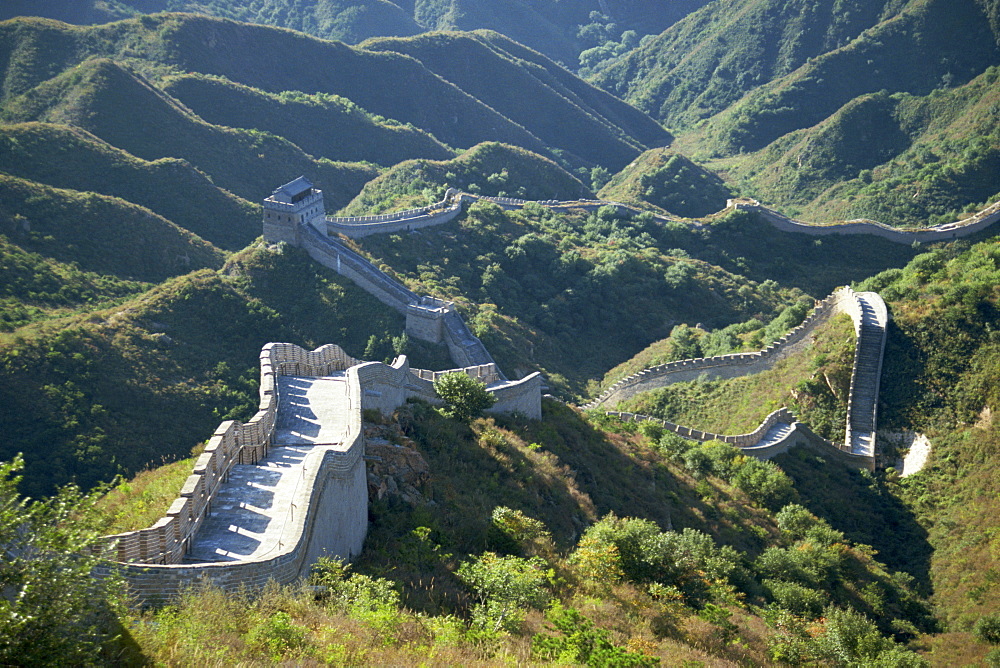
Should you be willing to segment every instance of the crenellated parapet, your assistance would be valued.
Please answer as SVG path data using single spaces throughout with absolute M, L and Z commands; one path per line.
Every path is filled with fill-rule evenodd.
M 756 373 L 772 368 L 775 362 L 793 353 L 812 331 L 836 313 L 849 313 L 854 324 L 857 341 L 848 398 L 848 416 L 844 443 L 836 444 L 813 433 L 785 408 L 772 412 L 756 430 L 747 434 L 723 435 L 694 429 L 647 416 L 611 411 L 607 412 L 624 420 L 638 422 L 652 420 L 670 431 L 688 439 L 702 441 L 716 440 L 732 444 L 756 456 L 769 458 L 796 444 L 835 449 L 842 453 L 847 461 L 870 468 L 874 467 L 878 393 L 889 312 L 880 296 L 871 292 L 856 293 L 849 287 L 842 287 L 820 302 L 800 325 L 761 351 L 682 360 L 650 368 L 618 381 L 583 409 L 596 409 L 605 404 L 612 405 L 641 393 L 678 382 L 691 381 L 703 376 L 715 378 L 733 378 Z
M 964 219 L 927 228 L 907 229 L 894 228 L 879 222 L 865 219 L 853 220 L 829 224 L 815 224 L 795 220 L 764 206 L 755 200 L 747 198 L 729 199 L 726 208 L 757 213 L 775 228 L 783 231 L 817 236 L 832 235 L 868 235 L 877 236 L 900 244 L 928 243 L 966 237 L 987 228 L 1000 220 L 1000 201 L 988 206 Z
M 532 200 L 472 194 L 449 188 L 442 201 L 426 206 L 391 213 L 360 216 L 324 216 L 322 191 L 316 190 L 304 176 L 278 189 L 264 201 L 264 239 L 273 243 L 281 241 L 298 244 L 296 224 L 308 224 L 325 236 L 343 235 L 349 238 L 362 238 L 370 235 L 409 232 L 449 222 L 460 214 L 465 203 L 488 200 L 506 210 L 517 210 L 531 204 L 553 209 L 594 211 L 602 207 L 611 206 L 622 216 L 635 215 L 644 212 L 641 208 L 615 201 L 583 199 L 571 200 Z M 727 209 L 755 212 L 775 228 L 787 232 L 816 236 L 831 235 L 873 235 L 898 243 L 927 243 L 961 238 L 985 229 L 1000 220 L 1000 201 L 988 206 L 964 219 L 928 228 L 910 229 L 895 228 L 876 221 L 861 219 L 828 224 L 807 223 L 790 218 L 750 198 L 727 199 Z M 675 217 L 653 214 L 660 221 L 678 221 Z
M 780 423 L 793 424 L 796 420 L 794 414 L 786 408 L 782 407 L 768 415 L 754 431 L 745 434 L 735 435 L 723 435 L 694 429 L 654 417 L 627 412 L 609 411 L 606 414 L 620 419 L 625 422 L 650 422 L 658 425 L 665 429 L 686 439 L 700 441 L 720 441 L 741 448 L 749 448 L 758 444 L 770 430 Z
M 112 560 L 122 562 L 139 562 L 149 564 L 178 564 L 190 548 L 192 538 L 211 509 L 214 496 L 235 464 L 254 464 L 266 456 L 273 442 L 278 401 L 276 382 L 277 376 L 290 375 L 322 376 L 357 365 L 359 361 L 348 355 L 338 346 L 330 344 L 313 351 L 307 351 L 293 344 L 269 343 L 263 347 L 260 356 L 260 401 L 257 413 L 248 422 L 228 421 L 221 423 L 196 461 L 192 473 L 185 482 L 178 497 L 169 508 L 165 516 L 148 528 L 104 537 L 97 546 L 101 551 L 110 546 Z
M 104 537 L 93 549 L 112 560 L 104 570 L 114 569 L 125 578 L 134 597 L 147 602 L 167 600 L 204 578 L 229 591 L 259 588 L 269 580 L 287 584 L 304 575 L 319 556 L 330 553 L 348 559 L 360 553 L 366 531 L 368 499 L 363 460 L 365 446 L 361 412 L 371 409 L 389 414 L 413 396 L 438 403 L 432 382 L 443 373 L 461 372 L 488 384 L 488 390 L 498 398 L 491 412 L 516 412 L 532 418 L 541 418 L 541 377 L 537 373 L 518 381 L 502 380 L 494 364 L 479 365 L 442 372 L 411 370 L 406 356 L 399 356 L 391 365 L 357 360 L 332 343 L 312 351 L 287 343 L 268 343 L 261 351 L 260 409 L 248 423 L 226 421 L 216 430 L 166 515 L 149 528 Z M 266 523 L 272 525 L 270 542 L 245 556 L 229 547 L 220 551 L 209 532 L 239 521 L 226 516 L 233 493 L 250 493 L 253 486 L 229 484 L 230 477 L 278 456 L 282 472 L 294 468 L 290 487 L 283 491 L 288 504 Z M 334 437 L 306 439 L 308 448 L 296 447 L 286 439 L 296 428 L 281 427 L 282 402 L 302 403 L 294 388 L 333 377 L 340 378 L 338 424 L 315 425 Z M 295 464 L 295 456 L 281 456 L 283 452 L 307 453 Z
M 800 324 L 762 350 L 674 361 L 648 368 L 618 381 L 608 388 L 594 400 L 584 406 L 585 410 L 595 409 L 603 405 L 613 405 L 646 391 L 677 382 L 684 382 L 697 379 L 703 375 L 713 378 L 732 378 L 761 372 L 771 368 L 777 361 L 786 357 L 817 327 L 827 321 L 830 316 L 840 311 L 842 304 L 851 302 L 843 298 L 844 287 L 820 301 Z

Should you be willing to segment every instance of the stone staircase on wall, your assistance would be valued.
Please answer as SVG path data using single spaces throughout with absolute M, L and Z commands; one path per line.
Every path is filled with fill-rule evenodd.
M 115 563 L 102 568 L 105 574 L 113 570 L 126 579 L 132 594 L 142 602 L 166 601 L 205 578 L 228 591 L 262 587 L 269 579 L 288 584 L 305 574 L 318 557 L 329 553 L 348 559 L 360 552 L 367 527 L 367 486 L 363 459 L 365 444 L 361 412 L 371 409 L 388 414 L 412 396 L 437 402 L 432 381 L 443 372 L 412 370 L 404 355 L 391 364 L 358 361 L 333 344 L 309 352 L 292 344 L 270 343 L 261 352 L 261 409 L 250 423 L 224 422 L 210 441 L 165 517 L 148 528 L 104 537 L 94 548 Z M 518 413 L 533 419 L 541 418 L 541 376 L 538 372 L 516 382 L 501 379 L 494 364 L 452 370 L 490 383 L 487 389 L 497 400 L 490 412 Z
M 875 293 L 861 293 L 857 296 L 860 309 L 860 317 L 856 326 L 857 340 L 848 407 L 848 424 L 846 430 L 845 444 L 853 454 L 874 457 L 877 420 L 877 405 L 888 318 L 884 303 Z

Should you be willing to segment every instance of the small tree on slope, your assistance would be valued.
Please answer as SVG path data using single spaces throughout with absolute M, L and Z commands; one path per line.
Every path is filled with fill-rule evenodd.
M 11 462 L 0 462 L 0 665 L 46 665 L 57 659 L 67 665 L 96 665 L 102 662 L 100 650 L 111 635 L 109 630 L 117 625 L 112 604 L 119 589 L 114 579 L 93 579 L 92 572 L 101 559 L 87 553 L 98 535 L 91 525 L 92 507 L 100 492 L 82 495 L 75 486 L 67 486 L 47 500 L 33 501 L 21 497 L 17 490 L 23 461 L 19 455 Z
M 496 400 L 495 396 L 488 392 L 485 385 L 464 373 L 457 372 L 443 375 L 434 381 L 434 388 L 436 393 L 445 403 L 443 411 L 449 417 L 460 420 L 466 421 L 478 415 L 484 410 L 492 406 Z

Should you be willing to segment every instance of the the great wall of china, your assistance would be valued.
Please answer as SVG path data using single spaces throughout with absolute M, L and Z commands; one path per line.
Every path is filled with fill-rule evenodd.
M 621 215 L 634 215 L 644 212 L 640 208 L 619 202 L 603 200 L 533 200 L 477 195 L 448 188 L 443 201 L 424 207 L 370 216 L 323 216 L 313 220 L 313 225 L 323 234 L 330 236 L 341 234 L 349 238 L 362 238 L 369 235 L 412 231 L 449 222 L 461 213 L 463 204 L 480 200 L 492 202 L 507 210 L 521 209 L 528 204 L 538 205 L 553 209 L 580 209 L 592 211 L 605 206 L 615 207 Z M 809 223 L 792 219 L 749 198 L 735 198 L 727 201 L 727 209 L 754 212 L 774 227 L 782 231 L 815 236 L 838 235 L 874 235 L 900 244 L 929 243 L 965 237 L 983 230 L 1000 221 L 1000 201 L 992 204 L 961 220 L 926 228 L 899 229 L 871 220 L 854 220 L 828 224 Z M 671 218 L 657 214 L 659 220 L 683 221 L 685 219 Z
M 729 443 L 761 458 L 770 458 L 796 445 L 815 447 L 829 452 L 831 448 L 842 454 L 840 459 L 872 469 L 875 463 L 875 426 L 877 422 L 877 399 L 888 314 L 883 300 L 876 293 L 856 293 L 848 287 L 839 289 L 820 302 L 800 325 L 761 351 L 682 360 L 649 368 L 618 381 L 583 408 L 596 409 L 604 405 L 613 405 L 644 392 L 679 382 L 691 381 L 700 378 L 734 378 L 771 369 L 777 362 L 804 348 L 814 330 L 838 313 L 848 313 L 853 321 L 857 341 L 848 396 L 848 417 L 843 444 L 835 444 L 811 432 L 786 407 L 773 411 L 753 432 L 737 435 L 726 435 L 703 431 L 647 416 L 615 411 L 607 412 L 626 421 L 640 422 L 650 420 L 685 438 L 701 441 L 716 440 Z M 789 429 L 775 429 L 786 424 Z
M 290 582 L 306 573 L 311 563 L 325 552 L 349 558 L 361 550 L 367 526 L 367 488 L 364 481 L 362 411 L 370 408 L 389 413 L 413 395 L 434 401 L 433 381 L 441 372 L 411 370 L 404 356 L 390 365 L 356 360 L 332 344 L 310 352 L 291 344 L 270 343 L 261 352 L 260 410 L 248 423 L 226 421 L 216 430 L 180 493 L 163 518 L 149 528 L 106 537 L 98 548 L 110 552 L 113 565 L 127 580 L 134 594 L 143 600 L 163 600 L 179 593 L 184 587 L 206 578 L 228 590 L 260 587 L 267 581 Z M 414 294 L 335 238 L 339 233 L 352 239 L 378 233 L 404 232 L 447 222 L 461 214 L 463 203 L 483 198 L 509 210 L 525 207 L 526 200 L 477 196 L 450 190 L 442 202 L 423 208 L 375 216 L 329 217 L 324 215 L 322 193 L 301 178 L 265 199 L 264 239 L 271 243 L 284 242 L 303 247 L 316 261 L 341 273 L 405 316 L 407 333 L 424 340 L 446 344 L 460 370 L 487 383 L 498 400 L 492 410 L 540 417 L 541 376 L 537 373 L 515 382 L 507 382 L 480 341 L 471 333 L 451 303 Z M 278 550 L 264 558 L 219 562 L 185 563 L 192 539 L 211 511 L 216 492 L 236 465 L 258 463 L 272 448 L 278 404 L 278 376 L 324 376 L 336 371 L 345 372 L 352 410 L 343 428 L 346 439 L 335 448 L 322 448 L 311 454 L 291 508 L 282 526 Z M 795 445 L 834 450 L 851 463 L 872 466 L 878 382 L 887 314 L 880 298 L 881 336 L 865 327 L 864 300 L 845 288 L 826 298 L 801 325 L 764 351 L 677 362 L 641 372 L 616 384 L 594 403 L 599 405 L 651 387 L 706 373 L 742 375 L 769 368 L 834 312 L 848 312 L 854 317 L 858 344 L 852 375 L 851 399 L 845 444 L 839 447 L 817 436 L 785 409 L 773 412 L 751 433 L 733 436 L 709 433 L 661 421 L 664 426 L 689 439 L 726 441 L 760 457 L 770 457 Z M 934 241 L 972 234 L 1000 220 L 1000 202 L 963 221 L 924 230 L 899 231 L 865 220 L 821 227 L 793 221 L 750 200 L 730 200 L 728 207 L 757 212 L 778 229 L 805 234 L 873 234 L 902 243 Z M 596 200 L 552 201 L 535 202 L 543 207 L 594 209 L 610 205 L 626 216 L 639 210 L 620 203 Z M 875 370 L 862 368 L 861 350 L 877 338 L 878 358 Z M 874 385 L 860 402 L 855 398 L 856 385 L 874 373 Z M 778 439 L 761 445 L 763 437 L 786 421 L 792 427 Z M 641 420 L 645 417 L 621 414 L 628 419 Z M 337 507 L 336 517 L 329 517 L 330 507 Z
M 367 527 L 368 492 L 365 477 L 362 411 L 372 408 L 388 415 L 412 396 L 436 402 L 432 379 L 444 373 L 410 369 L 406 356 L 400 356 L 392 365 L 357 360 L 347 355 L 339 346 L 329 344 L 311 352 L 288 343 L 268 343 L 260 354 L 260 402 L 258 411 L 249 422 L 226 421 L 216 430 L 166 515 L 149 528 L 104 537 L 96 548 L 109 555 L 119 573 L 127 579 L 132 594 L 142 601 L 166 600 L 205 578 L 228 591 L 259 587 L 271 579 L 287 584 L 308 573 L 309 566 L 324 553 L 349 558 L 360 553 Z M 321 377 L 344 371 L 350 406 L 341 442 L 310 452 L 287 517 L 281 518 L 279 547 L 263 558 L 193 563 L 188 555 L 194 538 L 211 513 L 218 491 L 236 465 L 255 464 L 267 456 L 274 442 L 279 404 L 278 379 L 282 376 Z M 541 376 L 536 373 L 516 382 L 502 381 L 494 364 L 455 369 L 487 383 L 497 400 L 491 412 L 515 412 L 539 419 Z

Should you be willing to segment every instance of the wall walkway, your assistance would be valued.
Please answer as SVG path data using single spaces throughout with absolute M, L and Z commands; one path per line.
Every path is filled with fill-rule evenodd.
M 636 215 L 644 211 L 640 208 L 619 202 L 602 200 L 575 200 L 569 201 L 547 200 L 536 201 L 502 197 L 481 196 L 449 189 L 443 201 L 423 208 L 375 216 L 345 217 L 326 217 L 326 228 L 329 234 L 343 234 L 350 238 L 359 238 L 370 235 L 414 230 L 448 222 L 459 214 L 464 203 L 480 200 L 492 202 L 507 210 L 519 209 L 530 203 L 556 209 L 580 209 L 593 211 L 605 206 L 615 207 L 622 215 Z M 1000 202 L 994 203 L 964 219 L 928 228 L 898 229 L 872 220 L 855 220 L 832 224 L 817 224 L 798 221 L 783 215 L 750 198 L 735 198 L 727 201 L 727 208 L 756 212 L 777 229 L 788 232 L 819 236 L 835 234 L 846 235 L 875 235 L 900 244 L 927 243 L 965 237 L 985 229 L 1000 220 Z M 656 219 L 674 221 L 683 220 L 655 214 Z
M 355 360 L 334 344 L 310 352 L 292 344 L 270 343 L 261 350 L 260 410 L 245 424 L 227 420 L 216 431 L 165 517 L 149 528 L 105 537 L 95 549 L 110 556 L 112 568 L 124 575 L 134 596 L 142 602 L 165 601 L 205 578 L 228 591 L 262 587 L 269 579 L 285 584 L 305 575 L 318 557 L 328 553 L 348 559 L 360 553 L 367 527 L 367 487 L 365 474 L 362 411 L 371 408 L 388 414 L 412 396 L 435 401 L 432 372 L 411 369 L 404 355 L 391 365 Z M 478 379 L 493 380 L 488 390 L 498 398 L 492 412 L 517 412 L 536 419 L 541 417 L 541 376 L 537 373 L 518 381 L 501 380 L 494 365 L 456 369 Z
M 310 225 L 299 225 L 299 243 L 314 260 L 346 277 L 384 303 L 407 317 L 407 332 L 417 338 L 437 343 L 445 343 L 454 362 L 463 367 L 496 363 L 482 343 L 471 331 L 451 303 L 417 295 L 338 240 L 322 234 Z
M 861 234 L 878 236 L 900 244 L 925 243 L 949 240 L 965 237 L 985 229 L 1000 220 L 1000 202 L 995 203 L 962 220 L 927 228 L 909 229 L 898 229 L 870 220 L 858 220 L 826 225 L 811 224 L 792 219 L 764 206 L 752 199 L 733 199 L 728 201 L 727 206 L 735 209 L 756 212 L 777 229 L 788 232 L 807 234 L 817 236 L 836 234 L 845 235 L 854 235 Z
M 827 446 L 846 455 L 847 460 L 869 468 L 874 467 L 877 402 L 888 315 L 884 302 L 875 292 L 856 293 L 848 287 L 839 289 L 819 303 L 801 324 L 766 349 L 760 351 L 677 361 L 647 369 L 617 382 L 583 408 L 592 409 L 615 404 L 643 392 L 678 382 L 694 380 L 702 376 L 714 378 L 731 378 L 757 373 L 772 368 L 775 362 L 806 346 L 810 333 L 836 313 L 848 313 L 854 322 L 857 341 L 848 401 L 848 420 L 844 443 L 839 445 L 823 439 L 801 424 L 786 407 L 770 414 L 753 433 L 737 435 L 722 435 L 690 428 L 647 416 L 611 411 L 607 412 L 626 421 L 654 421 L 670 431 L 686 438 L 702 441 L 718 440 L 732 444 L 760 457 L 769 458 L 787 450 L 790 443 L 807 444 L 811 447 Z

